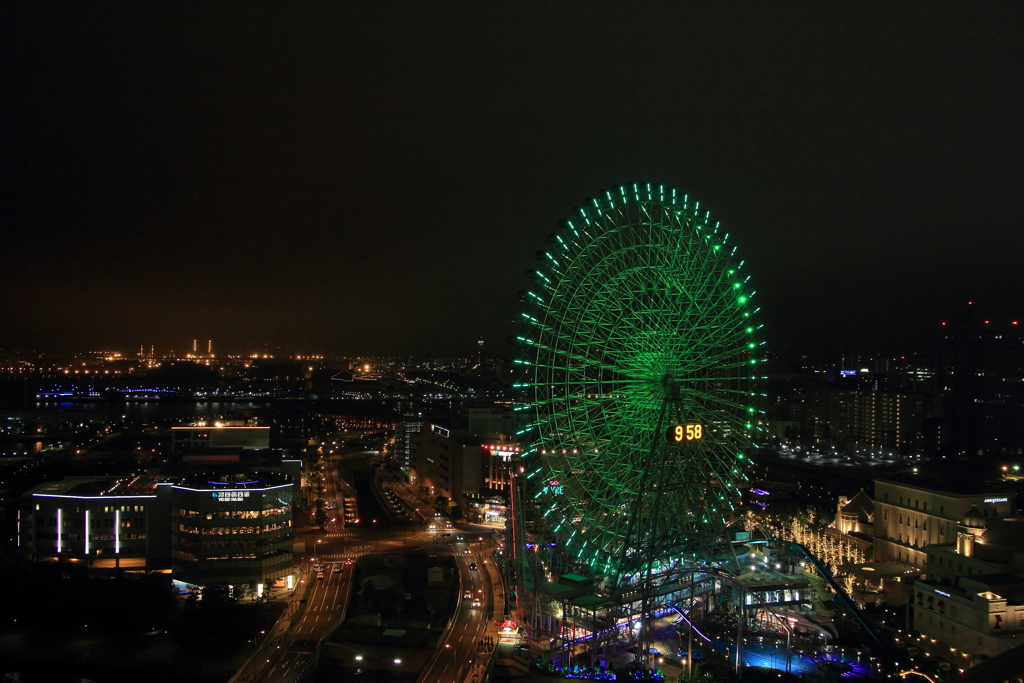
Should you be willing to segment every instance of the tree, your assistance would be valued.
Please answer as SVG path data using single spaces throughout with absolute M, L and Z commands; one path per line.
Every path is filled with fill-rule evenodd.
M 326 520 L 326 512 L 324 509 L 324 503 L 322 499 L 315 500 L 316 509 L 315 514 L 315 523 L 324 531 Z

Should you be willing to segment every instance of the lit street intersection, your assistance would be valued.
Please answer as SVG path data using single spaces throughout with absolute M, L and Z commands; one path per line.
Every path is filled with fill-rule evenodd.
M 454 555 L 461 582 L 460 595 L 469 593 L 474 599 L 460 599 L 449 627 L 438 643 L 438 650 L 378 646 L 370 647 L 341 643 L 335 649 L 351 661 L 342 664 L 358 674 L 365 664 L 365 670 L 382 670 L 402 678 L 427 683 L 472 679 L 480 674 L 490 650 L 482 651 L 481 642 L 489 635 L 495 643 L 501 606 L 494 610 L 495 583 L 500 597 L 500 578 L 487 556 L 494 546 L 493 528 L 436 528 L 423 522 L 410 526 L 386 526 L 369 519 L 345 526 L 339 516 L 327 521 L 324 533 L 317 528 L 298 529 L 298 537 L 306 540 L 306 555 L 296 590 L 289 596 L 287 609 L 252 659 L 236 675 L 232 681 L 262 681 L 269 683 L 299 681 L 316 660 L 317 647 L 344 619 L 353 591 L 352 582 L 359 557 L 371 553 L 392 551 L 407 547 Z M 337 477 L 333 467 L 325 467 L 324 499 L 331 508 L 339 510 L 345 496 L 355 496 L 351 488 Z M 423 502 L 412 500 L 410 490 L 401 491 L 414 506 Z

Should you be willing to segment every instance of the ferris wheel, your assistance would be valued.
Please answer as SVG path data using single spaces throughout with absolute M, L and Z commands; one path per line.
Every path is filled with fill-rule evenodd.
M 720 526 L 737 500 L 752 441 L 759 428 L 763 350 L 752 287 L 725 234 L 700 205 L 674 190 L 648 184 L 618 187 L 586 202 L 549 239 L 529 290 L 522 293 L 524 327 L 517 339 L 521 380 L 515 385 L 526 393 L 523 465 L 531 494 L 557 544 L 570 556 L 617 586 L 631 583 L 643 572 L 660 571 L 692 555 L 693 540 Z

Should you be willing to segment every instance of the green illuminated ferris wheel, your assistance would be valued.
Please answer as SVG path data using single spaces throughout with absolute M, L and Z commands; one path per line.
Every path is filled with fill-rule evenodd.
M 522 293 L 524 330 L 518 337 L 522 378 L 518 384 L 528 398 L 526 427 L 519 433 L 529 443 L 522 458 L 530 490 L 557 541 L 569 555 L 615 585 L 628 585 L 645 573 L 664 571 L 692 556 L 696 539 L 706 537 L 706 529 L 719 528 L 737 499 L 752 440 L 759 427 L 763 353 L 751 288 L 727 236 L 699 205 L 671 189 L 647 184 L 621 187 L 586 201 L 549 241 L 529 290 Z

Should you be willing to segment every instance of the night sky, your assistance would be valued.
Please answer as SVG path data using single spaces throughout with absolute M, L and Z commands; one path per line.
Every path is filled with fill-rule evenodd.
M 0 348 L 136 351 L 141 344 L 185 350 L 196 337 L 225 353 L 285 349 L 293 353 L 471 355 L 482 335 L 491 354 L 502 354 L 534 254 L 570 209 L 602 189 L 633 182 L 662 183 L 699 200 L 721 222 L 753 275 L 770 345 L 777 350 L 910 352 L 927 346 L 942 319 L 954 319 L 970 298 L 996 318 L 1024 317 L 1020 262 L 1024 251 L 1024 53 L 1021 3 L 752 3 L 691 7 L 689 3 L 307 3 L 7 3 L 0 16 L 0 144 L 2 243 L 0 250 Z

